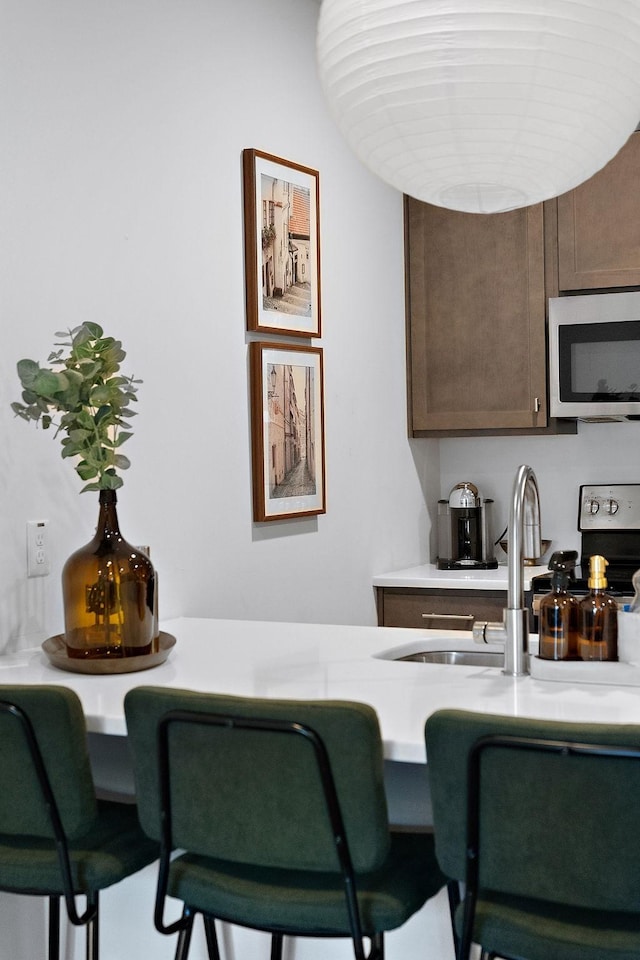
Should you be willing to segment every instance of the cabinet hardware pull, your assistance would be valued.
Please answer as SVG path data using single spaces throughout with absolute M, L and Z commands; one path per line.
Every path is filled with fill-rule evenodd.
M 439 613 L 422 613 L 422 618 L 427 619 L 438 619 L 461 620 L 474 620 L 476 619 L 474 614 L 459 615 Z
M 539 397 L 535 397 L 534 400 L 534 412 L 538 413 L 540 411 L 541 407 L 541 403 Z

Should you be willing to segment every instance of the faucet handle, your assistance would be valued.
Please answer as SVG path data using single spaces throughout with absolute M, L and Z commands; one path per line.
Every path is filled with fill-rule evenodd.
M 489 623 L 485 621 L 475 621 L 472 627 L 472 636 L 475 643 L 487 643 L 486 634 L 486 629 Z
M 475 621 L 472 630 L 472 635 L 474 642 L 483 644 L 498 643 L 505 643 L 507 634 L 505 624 L 497 622 Z

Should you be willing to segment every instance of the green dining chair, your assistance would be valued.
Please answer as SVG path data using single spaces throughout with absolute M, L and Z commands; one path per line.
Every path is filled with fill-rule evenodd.
M 64 899 L 69 920 L 74 925 L 86 927 L 86 960 L 99 960 L 99 892 L 143 868 L 158 857 L 158 845 L 140 830 L 135 805 L 97 800 L 90 767 L 83 710 L 77 695 L 68 688 L 53 686 L 0 685 L 0 891 L 45 897 L 49 900 L 48 958 L 59 959 L 60 921 L 60 900 Z M 80 911 L 76 897 L 84 896 L 84 910 Z
M 155 687 L 139 687 L 126 694 L 125 707 L 142 827 L 161 844 L 155 911 L 155 927 L 164 934 L 179 933 L 175 960 L 186 960 L 194 916 L 202 913 L 210 960 L 218 960 L 215 919 L 267 932 L 271 935 L 271 959 L 281 960 L 284 936 L 352 938 L 356 960 L 367 957 L 363 938 L 370 940 L 368 958 L 383 959 L 384 932 L 401 926 L 444 886 L 445 880 L 435 861 L 432 834 L 392 831 L 389 826 L 383 780 L 383 752 L 376 712 L 365 704 L 338 701 L 306 702 L 231 697 Z M 181 918 L 171 923 L 165 923 L 165 897 L 175 897 L 184 904 Z
M 438 860 L 445 875 L 464 884 L 465 894 L 457 912 L 458 960 L 468 960 L 472 942 L 481 945 L 484 958 L 501 957 L 525 960 L 636 960 L 640 955 L 640 725 L 584 724 L 516 718 L 444 709 L 433 714 L 426 722 L 425 732 Z

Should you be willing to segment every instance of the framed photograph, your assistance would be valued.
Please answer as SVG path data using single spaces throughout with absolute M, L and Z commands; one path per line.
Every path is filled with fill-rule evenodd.
M 246 300 L 247 330 L 309 337 L 320 337 L 319 171 L 252 149 L 245 149 L 243 153 Z
M 323 353 L 321 348 L 313 346 L 282 345 L 255 341 L 250 344 L 254 521 L 267 521 L 325 513 L 324 417 L 323 412 Z

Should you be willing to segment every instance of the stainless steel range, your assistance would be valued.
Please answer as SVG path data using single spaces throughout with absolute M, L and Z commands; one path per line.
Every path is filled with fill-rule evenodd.
M 578 513 L 578 529 L 581 533 L 581 545 L 580 562 L 569 585 L 570 591 L 578 596 L 588 593 L 589 558 L 593 555 L 603 555 L 609 563 L 606 572 L 609 593 L 616 597 L 620 605 L 628 602 L 633 595 L 631 580 L 633 573 L 640 568 L 640 484 L 593 484 L 580 486 Z M 551 590 L 551 573 L 533 578 L 532 582 L 533 596 L 533 611 L 536 615 L 540 598 Z

